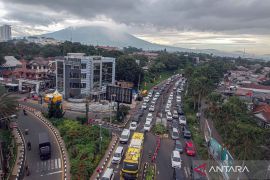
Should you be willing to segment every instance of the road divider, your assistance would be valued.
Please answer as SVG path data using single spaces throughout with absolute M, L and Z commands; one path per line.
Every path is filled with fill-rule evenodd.
M 47 119 L 42 116 L 41 112 L 36 110 L 36 109 L 20 104 L 19 103 L 19 108 L 24 109 L 32 113 L 42 122 L 50 129 L 54 136 L 57 141 L 58 144 L 60 148 L 60 152 L 62 159 L 62 164 L 64 169 L 63 180 L 67 180 L 70 179 L 67 174 L 68 174 L 67 168 L 68 170 L 68 165 L 67 161 L 68 161 L 66 154 L 65 146 L 63 141 L 58 131 Z

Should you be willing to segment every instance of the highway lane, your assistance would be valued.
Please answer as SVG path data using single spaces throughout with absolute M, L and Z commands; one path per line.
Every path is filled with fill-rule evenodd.
M 27 111 L 27 115 L 24 115 L 21 110 L 18 114 L 18 125 L 24 132 L 24 129 L 29 129 L 29 134 L 24 136 L 26 142 L 30 141 L 32 147 L 30 151 L 26 150 L 26 165 L 27 163 L 30 171 L 30 176 L 25 176 L 25 178 L 23 179 L 30 180 L 58 180 L 62 179 L 63 168 L 62 161 L 60 153 L 60 150 L 57 142 L 50 130 L 40 121 L 33 115 Z M 41 132 L 46 132 L 49 136 L 51 143 L 51 147 L 52 149 L 51 154 L 51 158 L 47 160 L 40 160 L 39 154 L 38 139 L 38 134 Z

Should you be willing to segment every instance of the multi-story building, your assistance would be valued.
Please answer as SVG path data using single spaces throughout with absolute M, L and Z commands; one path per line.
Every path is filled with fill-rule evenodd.
M 105 89 L 108 84 L 115 84 L 115 58 L 108 57 L 94 56 L 87 56 L 83 53 L 68 53 L 68 55 L 63 58 L 56 59 L 56 87 L 58 91 L 62 93 L 65 98 L 76 97 L 78 98 L 90 95 L 102 97 L 106 93 Z
M 0 42 L 7 41 L 11 40 L 11 26 L 9 25 L 2 25 L 4 26 L 0 26 Z

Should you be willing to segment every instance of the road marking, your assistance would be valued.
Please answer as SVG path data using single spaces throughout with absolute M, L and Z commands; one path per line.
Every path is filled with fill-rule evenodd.
M 50 160 L 48 160 L 48 165 L 47 169 L 50 170 L 51 166 Z
M 61 167 L 61 160 L 62 159 L 58 158 L 58 163 L 60 169 Z
M 51 169 L 55 169 L 54 162 L 55 161 L 51 160 Z
M 186 177 L 188 177 L 188 175 L 186 167 L 184 167 L 184 169 Z
M 55 174 L 62 173 L 62 171 L 55 171 L 57 172 L 53 172 L 42 175 L 44 174 L 39 175 L 41 176 L 46 176 Z
M 58 167 L 58 159 L 55 159 L 54 163 L 55 161 L 55 169 L 59 168 Z
M 190 172 L 190 168 L 187 168 L 188 174 L 188 175 L 192 174 Z

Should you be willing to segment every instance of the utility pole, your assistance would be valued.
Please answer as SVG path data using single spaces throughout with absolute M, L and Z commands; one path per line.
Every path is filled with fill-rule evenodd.
M 99 146 L 100 152 L 101 154 L 101 144 L 102 140 L 101 129 L 101 125 L 103 124 L 99 124 L 100 128 L 100 136 L 99 134 L 100 138 L 100 139 L 99 143 L 100 142 Z

